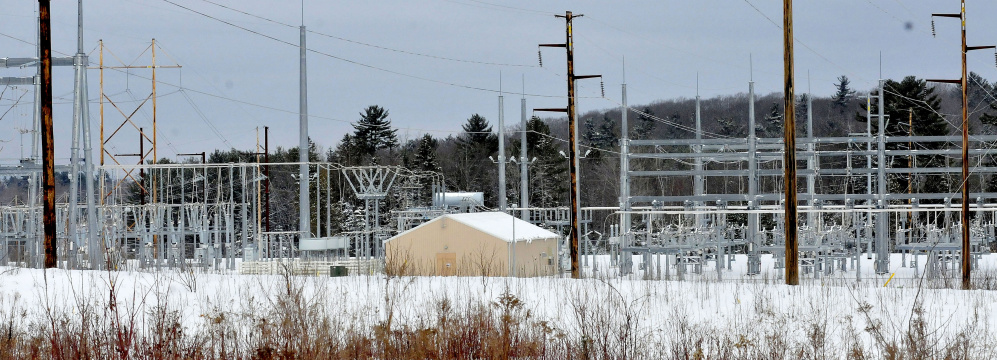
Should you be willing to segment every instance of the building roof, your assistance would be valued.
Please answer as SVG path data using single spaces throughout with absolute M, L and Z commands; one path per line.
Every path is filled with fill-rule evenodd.
M 557 238 L 559 235 L 520 219 L 502 212 L 478 212 L 476 213 L 447 214 L 425 223 L 417 227 L 401 233 L 391 239 L 397 238 L 421 227 L 446 219 L 453 220 L 507 242 Z

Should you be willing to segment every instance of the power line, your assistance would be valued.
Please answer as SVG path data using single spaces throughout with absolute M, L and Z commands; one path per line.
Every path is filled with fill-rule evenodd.
M 392 70 L 348 59 L 310 48 L 306 48 L 307 51 L 327 57 L 359 66 L 400 76 L 433 83 L 472 90 L 494 93 L 503 93 L 499 90 L 491 89 L 433 79 Z M 161 0 L 163 1 L 202 16 L 225 24 L 256 35 L 284 44 L 295 47 L 300 47 L 300 45 L 289 42 L 255 30 L 250 29 L 216 17 L 195 10 L 168 0 Z M 564 96 L 533 94 L 521 94 L 525 96 L 548 98 L 566 98 Z
M 498 63 L 472 60 L 454 58 L 391 48 L 383 46 L 345 38 L 312 30 L 307 30 L 307 32 L 326 37 L 350 43 L 404 54 L 457 62 L 496 66 L 517 67 L 529 67 L 534 68 L 539 67 L 534 65 Z M 248 16 L 286 27 L 293 28 L 299 28 L 297 26 L 282 22 L 234 8 L 208 0 L 201 0 L 210 4 Z
M 802 46 L 829 64 L 835 67 L 844 72 L 848 73 L 849 71 L 841 66 L 832 61 L 802 41 L 798 38 L 794 36 L 793 38 L 794 42 Z M 749 6 L 775 26 L 779 29 L 782 30 L 783 27 L 763 12 L 757 7 L 749 0 L 744 0 Z M 861 80 L 865 80 L 863 77 L 852 74 L 853 77 Z
M 235 147 L 224 137 L 210 120 L 208 117 L 203 114 L 203 113 L 186 92 L 181 90 L 180 92 L 187 101 L 192 107 L 199 116 L 205 123 L 223 142 L 225 144 L 231 148 Z
M 449 2 L 469 6 L 475 6 L 481 8 L 486 8 L 494 10 L 500 10 L 513 12 L 534 14 L 537 15 L 550 16 L 559 15 L 556 13 L 516 7 L 491 3 L 478 0 L 464 0 L 468 2 L 478 4 L 480 5 L 475 5 L 455 0 L 443 0 Z

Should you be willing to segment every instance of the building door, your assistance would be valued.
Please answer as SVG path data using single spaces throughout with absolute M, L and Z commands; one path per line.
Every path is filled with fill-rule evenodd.
M 436 261 L 437 269 L 436 274 L 442 276 L 452 276 L 456 275 L 456 253 L 437 253 Z

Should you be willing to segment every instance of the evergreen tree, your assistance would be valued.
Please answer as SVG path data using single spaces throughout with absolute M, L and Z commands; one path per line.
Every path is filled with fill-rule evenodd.
M 616 121 L 610 118 L 609 117 L 607 112 L 603 117 L 603 122 L 600 126 L 599 133 L 600 135 L 597 148 L 607 150 L 612 150 L 617 144 L 619 139 L 616 133 Z
M 345 134 L 332 152 L 327 158 L 327 162 L 338 163 L 349 166 L 361 165 L 365 156 L 363 154 L 363 149 L 357 144 L 357 140 L 350 134 Z
M 796 118 L 803 121 L 797 121 L 797 125 L 805 129 L 806 123 L 805 124 L 807 114 L 809 109 L 810 101 L 810 94 L 803 94 L 798 97 L 795 108 L 796 110 Z
M 377 105 L 371 105 L 365 109 L 357 123 L 351 125 L 355 128 L 354 136 L 355 144 L 362 155 L 373 156 L 377 150 L 384 149 L 390 149 L 398 147 L 397 130 L 391 128 L 391 123 L 388 117 L 389 114 L 387 110 Z
M 757 125 L 757 133 L 765 137 L 782 137 L 783 135 L 784 114 L 781 106 L 777 103 L 773 102 L 768 114 L 764 117 L 762 123 Z
M 731 136 L 740 136 L 743 127 L 738 124 L 730 117 L 722 117 L 715 120 L 720 126 L 718 132 L 720 135 Z
M 542 207 L 554 207 L 566 205 L 567 191 L 567 160 L 559 154 L 558 147 L 550 136 L 550 127 L 538 117 L 533 116 L 527 124 L 527 137 L 528 153 L 537 159 L 530 168 L 530 196 L 531 206 Z
M 478 114 L 473 114 L 461 128 L 465 131 L 457 140 L 457 152 L 454 161 L 457 165 L 458 172 L 454 178 L 456 187 L 462 191 L 480 191 L 484 193 L 486 204 L 497 204 L 497 177 L 492 175 L 497 169 L 488 157 L 496 153 L 498 148 L 498 136 L 492 132 L 492 127 L 486 119 Z
M 637 125 L 633 130 L 631 138 L 638 140 L 649 138 L 655 127 L 656 123 L 653 118 L 654 114 L 652 110 L 648 107 L 645 107 L 639 115 L 638 113 L 637 121 Z
M 889 121 L 884 132 L 886 136 L 943 136 L 949 134 L 952 126 L 940 115 L 941 100 L 934 87 L 929 87 L 926 81 L 912 76 L 908 76 L 899 82 L 887 79 L 884 84 L 884 113 Z M 950 177 L 943 175 L 922 175 L 916 180 L 914 192 L 949 192 Z M 917 156 L 916 161 L 920 167 L 936 167 L 944 166 L 944 157 L 935 155 Z M 888 188 L 890 192 L 906 191 L 908 184 L 908 175 L 889 178 Z M 943 147 L 944 143 L 914 143 L 915 148 L 936 149 Z M 903 157 L 894 157 L 893 162 L 882 166 L 906 167 L 907 158 Z M 907 143 L 889 143 L 887 149 L 907 149 Z M 871 126 L 874 135 L 879 133 L 878 120 L 874 115 Z M 880 105 L 873 101 L 871 113 L 878 114 Z M 867 117 L 863 114 L 857 112 L 856 121 L 865 122 Z M 878 88 L 871 95 L 878 96 Z M 907 125 L 910 121 L 912 126 Z
M 929 87 L 926 81 L 912 76 L 907 76 L 902 81 L 886 80 L 884 84 L 885 91 L 884 96 L 884 113 L 890 120 L 885 131 L 886 136 L 906 136 L 910 134 L 917 136 L 940 136 L 947 135 L 950 131 L 950 124 L 940 115 L 941 105 L 941 100 L 933 87 Z M 873 116 L 871 126 L 874 134 L 878 133 L 878 120 Z M 878 114 L 879 103 L 872 102 L 872 114 Z M 856 114 L 856 121 L 865 122 L 866 118 L 864 114 Z M 910 132 L 906 121 L 911 116 L 913 120 L 913 128 Z M 874 90 L 871 96 L 878 97 L 878 90 Z M 861 111 L 866 111 L 863 103 Z
M 440 172 L 441 169 L 437 161 L 436 153 L 436 149 L 438 145 L 438 141 L 429 134 L 426 134 L 419 139 L 413 166 L 417 169 L 424 171 Z
M 489 153 L 497 151 L 497 135 L 493 133 L 492 127 L 486 119 L 478 114 L 473 114 L 462 127 L 464 134 L 459 138 L 458 142 L 463 146 L 474 147 L 478 147 L 485 150 Z
M 837 106 L 840 112 L 844 112 L 850 100 L 854 99 L 855 91 L 849 87 L 850 81 L 847 76 L 843 75 L 838 77 L 838 83 L 834 84 L 837 90 L 832 99 L 836 108 Z
M 588 116 L 583 122 L 584 130 L 581 137 L 583 144 L 591 146 L 595 146 L 595 144 L 598 140 L 599 136 L 596 127 L 594 119 Z
M 591 149 L 581 148 L 580 150 L 583 154 L 589 150 L 593 152 L 588 156 L 594 159 L 599 159 L 606 150 L 611 151 L 617 145 L 618 138 L 615 132 L 616 125 L 615 120 L 609 118 L 607 114 L 603 114 L 603 120 L 598 126 L 593 118 L 587 118 L 584 122 L 585 129 L 582 135 L 583 145 L 591 146 Z
M 993 97 L 989 94 L 993 92 L 994 86 L 986 79 L 977 73 L 973 72 L 970 72 L 967 81 L 967 98 L 969 107 L 971 112 L 978 108 L 979 106 L 984 104 L 989 105 L 993 102 Z M 958 94 L 957 97 L 961 99 L 961 84 L 953 89 Z

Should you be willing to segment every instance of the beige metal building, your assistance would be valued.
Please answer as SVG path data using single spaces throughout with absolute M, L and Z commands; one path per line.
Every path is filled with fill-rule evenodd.
M 541 276 L 555 273 L 557 245 L 559 235 L 502 212 L 482 212 L 480 213 L 452 214 L 439 217 L 391 238 L 386 241 L 386 271 L 393 274 L 425 276 L 429 275 L 452 276 Z

